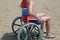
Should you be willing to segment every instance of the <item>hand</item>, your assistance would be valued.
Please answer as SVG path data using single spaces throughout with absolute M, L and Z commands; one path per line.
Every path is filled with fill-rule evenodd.
M 38 21 L 42 23 L 44 22 L 42 18 L 38 18 L 40 19 Z

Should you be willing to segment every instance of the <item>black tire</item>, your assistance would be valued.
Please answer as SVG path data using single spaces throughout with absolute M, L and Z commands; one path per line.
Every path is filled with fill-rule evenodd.
M 22 17 L 17 17 L 13 20 L 12 25 L 12 30 L 15 35 L 17 35 L 17 33 L 16 33 L 18 29 L 18 27 L 15 31 L 14 26 L 19 26 L 19 28 L 22 24 Z M 16 24 L 15 21 L 16 23 L 19 19 L 20 23 L 21 24 Z

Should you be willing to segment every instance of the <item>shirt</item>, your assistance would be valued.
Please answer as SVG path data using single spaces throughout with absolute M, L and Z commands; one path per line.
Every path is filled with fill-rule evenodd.
M 27 0 L 22 0 L 22 8 L 27 8 Z

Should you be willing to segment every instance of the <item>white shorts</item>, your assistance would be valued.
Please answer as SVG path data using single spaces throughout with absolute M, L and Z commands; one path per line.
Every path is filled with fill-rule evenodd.
M 43 21 L 47 21 L 47 17 L 43 16 L 38 16 L 37 14 L 38 17 L 43 19 Z
M 45 17 L 40 17 L 44 20 L 42 21 L 47 21 L 47 18 Z

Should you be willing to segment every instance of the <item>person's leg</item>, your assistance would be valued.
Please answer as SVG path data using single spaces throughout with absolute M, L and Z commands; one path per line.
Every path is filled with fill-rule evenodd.
M 38 17 L 41 16 L 43 16 L 41 18 L 45 21 L 46 25 L 46 36 L 49 38 L 54 38 L 55 36 L 50 33 L 51 21 L 51 20 L 50 16 L 45 16 L 45 14 L 43 13 L 37 14 Z
M 41 18 L 45 21 L 46 25 L 46 37 L 49 38 L 54 38 L 55 36 L 50 33 L 51 21 L 51 20 L 50 16 L 46 16 Z
M 46 33 L 47 31 L 46 35 L 49 35 L 50 33 L 51 22 L 51 18 L 48 16 L 45 17 L 46 21 L 45 24 L 46 22 Z
M 37 13 L 38 18 L 40 16 L 45 16 L 45 13 Z

